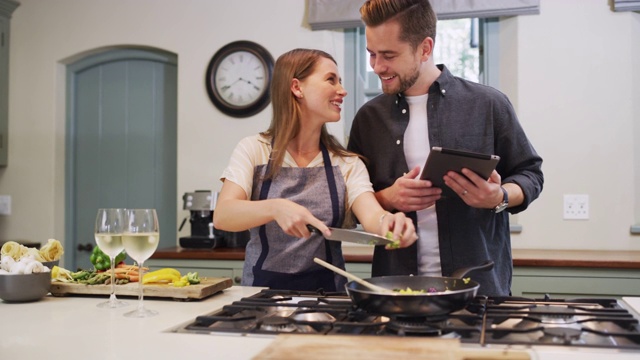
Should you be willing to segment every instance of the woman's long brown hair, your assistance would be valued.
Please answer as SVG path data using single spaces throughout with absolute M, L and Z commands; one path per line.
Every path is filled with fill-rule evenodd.
M 291 90 L 291 85 L 294 78 L 302 81 L 312 74 L 320 58 L 326 58 L 337 64 L 334 58 L 324 51 L 312 49 L 294 49 L 280 56 L 274 66 L 271 88 L 271 98 L 273 113 L 270 127 L 260 134 L 272 140 L 272 149 L 270 157 L 272 162 L 271 167 L 265 178 L 274 178 L 281 169 L 288 143 L 297 136 L 300 130 L 301 114 L 300 105 Z M 322 125 L 320 141 L 330 152 L 343 157 L 358 156 L 348 151 L 338 142 L 336 138 L 328 133 L 326 125 Z

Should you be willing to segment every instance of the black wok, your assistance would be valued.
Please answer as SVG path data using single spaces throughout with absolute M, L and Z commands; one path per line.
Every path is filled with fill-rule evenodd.
M 364 279 L 373 284 L 392 290 L 397 290 L 410 288 L 414 290 L 424 290 L 424 293 L 413 293 L 405 294 L 398 292 L 380 292 L 371 290 L 354 281 L 348 282 L 345 286 L 347 292 L 356 306 L 369 312 L 383 315 L 422 316 L 444 315 L 465 308 L 475 297 L 480 286 L 477 282 L 467 279 L 463 279 L 468 273 L 474 270 L 491 270 L 494 265 L 494 261 L 488 261 L 481 265 L 456 270 L 451 277 L 405 276 L 386 276 Z

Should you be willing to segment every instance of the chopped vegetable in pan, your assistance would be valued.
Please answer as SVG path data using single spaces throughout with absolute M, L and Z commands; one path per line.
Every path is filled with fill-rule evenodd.
M 392 290 L 401 294 L 417 294 L 434 293 L 451 291 L 447 288 L 443 290 L 438 290 L 437 288 L 433 287 L 427 288 L 429 289 L 425 291 L 424 289 L 415 290 L 409 287 L 407 287 L 403 289 L 396 289 Z M 468 277 L 462 279 L 465 285 L 469 283 L 471 279 Z
M 423 289 L 418 290 L 414 290 L 409 287 L 408 287 L 404 289 L 395 289 L 393 290 L 401 294 L 418 294 L 425 293 L 425 290 Z M 434 288 L 430 288 L 429 290 L 435 290 Z M 434 291 L 430 291 L 428 292 L 432 292 Z

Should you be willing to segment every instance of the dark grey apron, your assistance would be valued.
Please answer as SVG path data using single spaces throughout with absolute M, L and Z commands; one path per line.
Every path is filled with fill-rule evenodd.
M 321 235 L 313 234 L 309 239 L 302 239 L 286 235 L 274 220 L 273 222 L 251 229 L 251 239 L 248 243 L 243 274 L 243 285 L 261 286 L 277 289 L 312 291 L 322 289 L 326 291 L 343 291 L 346 279 L 314 263 L 313 258 L 318 257 L 344 269 L 344 260 L 339 242 L 325 240 Z M 332 167 L 328 151 L 325 146 L 321 144 L 324 166 L 311 168 L 283 167 L 278 175 L 273 179 L 261 180 L 268 171 L 271 163 L 258 167 L 255 172 L 252 200 L 260 200 L 278 198 L 285 198 L 304 206 L 328 226 L 339 227 L 344 221 L 346 185 L 338 167 Z

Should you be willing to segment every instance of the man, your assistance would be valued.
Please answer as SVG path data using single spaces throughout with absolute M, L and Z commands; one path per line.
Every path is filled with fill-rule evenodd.
M 396 250 L 375 249 L 372 276 L 411 274 L 434 276 L 449 276 L 455 269 L 482 264 L 487 260 L 493 260 L 496 266 L 490 271 L 475 271 L 470 276 L 480 284 L 479 294 L 498 296 L 510 295 L 512 263 L 508 212 L 517 213 L 526 209 L 539 195 L 543 187 L 542 161 L 527 138 L 507 97 L 495 89 L 453 76 L 444 65 L 435 65 L 433 51 L 436 32 L 436 15 L 427 0 L 367 0 L 360 10 L 366 29 L 367 49 L 370 55 L 370 64 L 382 82 L 383 94 L 371 100 L 358 111 L 353 122 L 348 148 L 364 156 L 378 200 L 386 210 L 406 212 L 417 225 L 419 239 L 412 247 Z M 459 173 L 450 171 L 444 178 L 446 189 L 433 188 L 430 181 L 419 179 L 421 169 L 432 146 L 464 150 L 501 156 L 498 166 L 487 180 L 466 169 Z

